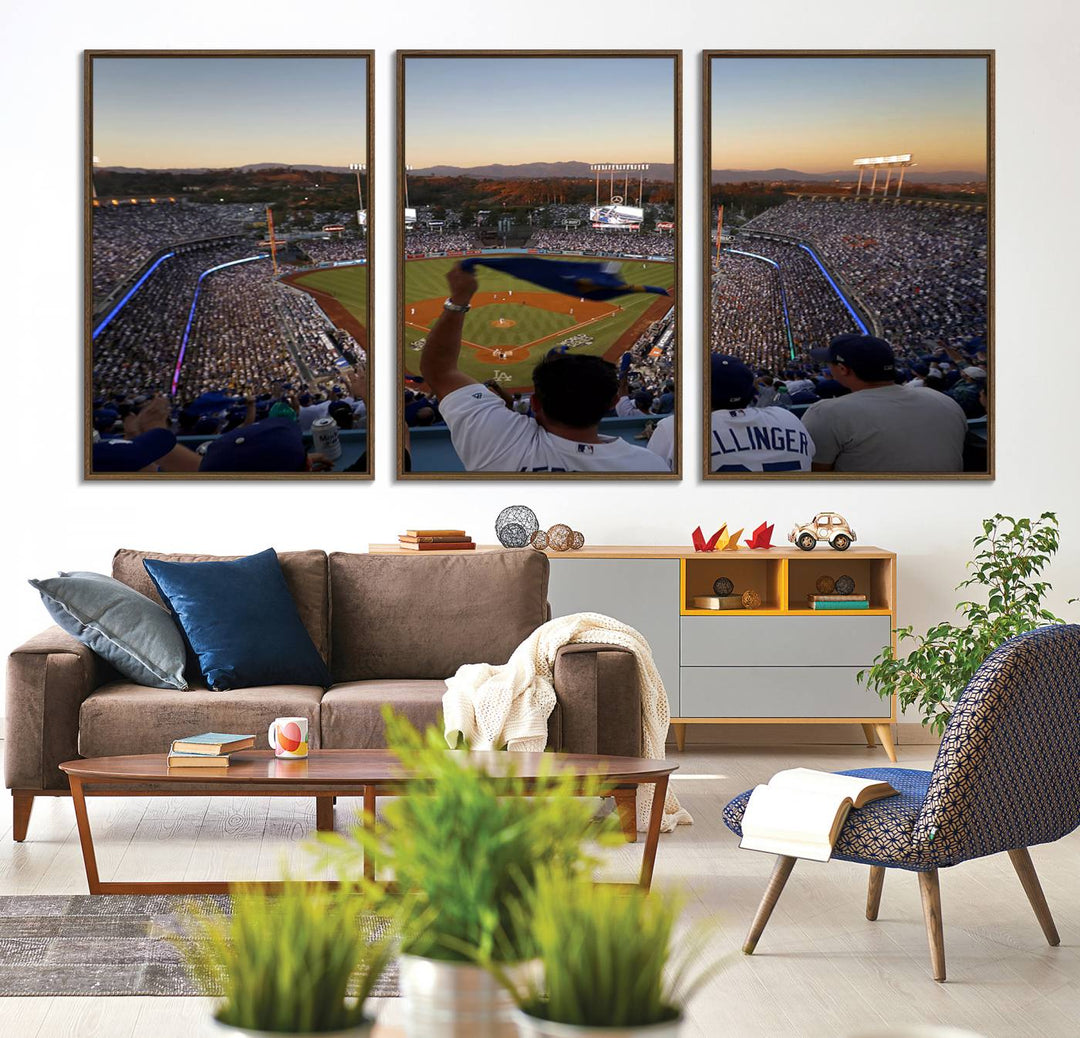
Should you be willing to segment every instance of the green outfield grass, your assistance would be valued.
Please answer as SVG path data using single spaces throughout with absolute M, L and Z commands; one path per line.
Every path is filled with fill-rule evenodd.
M 463 336 L 467 341 L 486 347 L 519 346 L 572 327 L 579 321 L 567 315 L 512 303 L 483 305 L 467 315 Z M 617 298 L 611 301 L 619 310 L 581 330 L 593 338 L 593 344 L 574 350 L 602 356 L 616 341 L 659 297 L 650 293 Z M 466 347 L 460 361 L 462 370 L 481 381 L 503 374 L 511 377 L 506 387 L 527 387 L 532 369 L 542 356 L 560 341 L 558 336 L 545 340 L 514 361 L 496 362 L 480 360 Z M 431 298 L 446 298 L 446 272 L 460 260 L 452 258 L 425 259 L 405 262 L 404 320 L 409 322 L 408 304 Z M 620 272 L 626 283 L 674 287 L 675 267 L 672 263 L 623 260 Z M 480 292 L 514 291 L 535 292 L 542 291 L 535 285 L 479 265 L 476 270 Z M 412 343 L 426 335 L 426 329 L 405 324 L 405 368 L 410 373 L 419 374 L 419 352 L 410 348 Z M 492 325 L 501 316 L 517 322 L 511 328 L 500 328 Z
M 362 327 L 366 328 L 368 321 L 368 269 L 366 264 L 358 264 L 350 266 L 318 270 L 298 276 L 294 281 L 297 286 L 324 292 L 338 300 Z

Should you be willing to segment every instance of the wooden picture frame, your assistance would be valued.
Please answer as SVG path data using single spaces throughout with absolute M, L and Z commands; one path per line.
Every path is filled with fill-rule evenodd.
M 701 269 L 703 337 L 702 364 L 702 423 L 703 435 L 701 461 L 703 478 L 710 481 L 739 480 L 857 480 L 861 479 L 985 481 L 995 479 L 995 376 L 996 366 L 994 324 L 994 205 L 994 172 L 995 52 L 991 50 L 706 50 L 702 56 L 703 110 L 702 203 L 702 265 Z M 985 467 L 973 471 L 917 472 L 807 471 L 711 471 L 712 433 L 710 387 L 711 356 L 714 345 L 713 310 L 713 284 L 717 216 L 714 204 L 714 172 L 732 174 L 750 171 L 725 167 L 713 131 L 713 106 L 719 103 L 713 88 L 713 62 L 718 61 L 805 61 L 815 59 L 877 59 L 902 61 L 912 59 L 966 59 L 983 63 L 985 70 L 985 124 L 973 116 L 967 125 L 977 132 L 985 131 L 985 200 L 982 204 L 986 219 L 985 318 L 985 350 L 989 365 L 985 388 Z M 835 200 L 850 198 L 850 184 L 838 188 Z M 901 159 L 906 156 L 874 153 L 882 159 Z M 760 171 L 787 174 L 794 170 L 768 168 Z M 778 189 L 795 182 L 786 178 L 776 181 Z M 873 168 L 873 159 L 862 159 L 863 163 Z M 843 302 L 843 292 L 833 284 L 837 294 Z M 793 339 L 785 317 L 789 343 Z M 813 346 L 828 347 L 828 339 Z M 841 169 L 840 159 L 832 159 L 838 163 L 832 169 Z M 844 159 L 854 165 L 855 155 Z M 821 272 L 829 276 L 820 261 Z M 865 330 L 875 332 L 875 326 Z
M 682 52 L 678 50 L 401 50 L 397 58 L 397 203 L 396 232 L 398 288 L 397 295 L 398 318 L 397 337 L 398 372 L 396 409 L 398 430 L 397 475 L 400 480 L 474 479 L 479 480 L 681 480 L 681 402 L 678 398 L 681 386 L 682 342 L 681 283 L 679 268 L 682 242 L 680 212 L 682 184 Z M 671 64 L 673 109 L 670 120 L 673 134 L 670 233 L 674 240 L 674 258 L 670 272 L 670 294 L 674 302 L 670 315 L 673 325 L 671 378 L 675 385 L 673 467 L 671 471 L 606 471 L 602 472 L 556 471 L 450 471 L 423 464 L 424 452 L 416 450 L 416 444 L 433 433 L 411 434 L 414 450 L 408 451 L 410 432 L 405 419 L 404 391 L 410 367 L 407 356 L 406 307 L 408 303 L 406 208 L 409 200 L 409 178 L 407 140 L 407 83 L 409 62 L 428 59 L 461 61 L 495 59 L 529 61 L 549 59 L 564 60 L 580 58 L 584 60 L 657 59 Z M 532 343 L 500 350 L 505 356 L 523 348 L 523 359 L 532 362 L 541 358 L 532 351 Z M 589 172 L 590 216 L 599 208 L 600 187 L 608 188 L 597 171 L 596 207 L 591 207 L 593 174 Z M 431 303 L 429 320 L 434 320 L 446 291 L 442 286 L 442 296 L 424 302 Z M 602 158 L 570 155 L 568 160 L 590 160 L 592 172 Z M 625 111 L 628 137 L 633 128 L 634 111 Z M 460 465 L 446 432 L 444 446 Z M 638 202 L 643 203 L 645 179 L 638 184 Z M 588 110 L 589 96 L 580 96 L 579 105 Z M 617 156 L 603 156 L 609 164 L 626 165 L 614 161 Z M 466 255 L 462 249 L 453 249 L 455 258 Z M 641 342 L 644 334 L 639 331 L 633 345 Z M 447 253 L 439 251 L 438 258 L 451 258 Z M 623 178 L 624 169 L 612 176 Z M 551 251 L 566 253 L 565 248 Z M 643 254 L 638 259 L 651 260 Z M 544 336 L 533 342 L 542 343 Z M 495 346 L 489 352 L 495 356 Z
M 375 226 L 374 141 L 374 50 L 279 50 L 88 50 L 84 52 L 84 429 L 83 474 L 84 480 L 373 480 L 375 439 L 374 374 L 374 274 L 372 257 Z M 291 252 L 314 270 L 299 269 L 287 277 L 303 280 L 313 273 L 332 276 L 321 289 L 293 288 L 286 300 L 267 294 L 261 304 L 262 329 L 279 330 L 276 359 L 253 365 L 249 391 L 239 383 L 245 373 L 229 362 L 230 353 L 209 360 L 207 370 L 230 370 L 230 384 L 220 387 L 224 395 L 233 399 L 236 412 L 222 419 L 216 432 L 205 431 L 214 421 L 203 421 L 204 431 L 188 437 L 193 410 L 182 416 L 184 356 L 190 330 L 197 329 L 198 286 L 206 275 L 230 264 L 206 254 L 216 264 L 199 275 L 175 365 L 163 374 L 160 370 L 175 328 L 163 327 L 158 355 L 146 363 L 154 372 L 143 377 L 144 388 L 124 374 L 126 398 L 116 406 L 111 395 L 103 416 L 97 407 L 107 379 L 95 380 L 95 337 L 108 332 L 108 324 L 125 315 L 122 309 L 152 277 L 153 270 L 173 247 L 173 234 L 181 236 L 181 258 L 209 245 L 191 248 L 191 227 L 223 243 L 230 234 L 239 252 L 248 247 L 254 260 L 258 233 L 269 246 L 277 282 L 278 248 L 320 249 L 318 256 Z M 345 380 L 346 374 L 357 373 L 366 408 L 366 417 L 352 400 L 354 415 L 335 410 L 343 424 L 340 435 L 342 453 L 331 471 L 300 469 L 289 471 L 113 471 L 109 462 L 94 466 L 94 445 L 101 434 L 94 426 L 107 423 L 111 411 L 133 411 L 145 394 L 169 397 L 168 427 L 181 430 L 176 444 L 190 449 L 226 434 L 240 418 L 241 400 L 259 393 L 253 384 L 260 371 L 267 371 L 262 385 L 270 390 L 245 417 L 265 418 L 271 403 L 286 396 L 297 405 L 306 375 L 300 359 L 304 349 L 321 367 L 305 369 L 313 390 Z M 176 160 L 155 169 L 145 165 L 124 171 L 97 167 L 95 151 L 95 68 L 100 83 L 105 75 L 101 62 L 236 62 L 235 71 L 224 65 L 213 70 L 237 86 L 230 106 L 221 102 L 231 94 L 224 89 L 208 99 L 206 83 L 192 77 L 193 110 L 206 113 L 224 112 L 217 136 L 237 148 L 256 140 L 256 136 L 228 135 L 249 121 L 262 131 L 257 150 L 279 151 L 213 166 L 208 162 Z M 248 201 L 245 193 L 262 191 L 267 197 L 252 198 L 252 213 L 260 202 L 285 206 L 296 228 L 307 219 L 312 231 L 278 238 L 278 229 L 256 218 L 242 226 L 236 213 L 229 228 L 215 226 L 215 214 L 188 212 L 189 220 L 179 218 L 187 204 L 178 191 L 167 204 L 176 207 L 175 231 L 155 229 L 126 268 L 116 263 L 118 281 L 99 277 L 95 286 L 94 214 L 104 206 L 163 206 L 165 195 L 96 197 L 95 182 L 128 182 L 120 174 L 126 172 L 137 190 L 139 174 L 149 182 L 177 184 L 197 202 L 210 202 L 211 174 L 218 171 L 230 174 L 217 201 Z M 307 120 L 301 107 L 320 97 L 337 98 L 343 109 L 348 107 L 351 88 L 362 82 L 364 95 L 356 97 L 357 110 L 365 122 L 363 139 L 356 141 L 356 159 L 346 164 L 280 155 L 291 146 L 288 125 L 312 127 L 310 141 L 338 142 L 316 110 Z M 111 83 L 113 130 L 130 109 L 138 117 L 131 122 L 131 139 L 150 137 L 157 146 L 169 141 L 167 116 L 153 110 L 154 96 L 176 98 L 148 72 L 139 73 L 133 65 L 121 66 L 132 79 L 133 100 L 115 103 L 117 96 L 128 96 Z M 302 447 L 289 438 L 285 453 L 266 451 L 275 461 L 282 456 L 310 467 L 313 435 L 305 433 Z M 229 324 L 229 330 L 248 329 L 231 357 L 242 357 L 244 348 L 259 340 L 259 328 L 244 320 L 251 311 Z M 298 191 L 320 190 L 328 211 L 347 218 L 318 228 L 320 210 Z M 345 69 L 321 63 L 330 60 L 365 63 L 363 69 Z M 231 303 L 245 296 L 240 283 L 229 297 L 225 285 L 218 290 Z M 111 346 L 113 358 L 126 358 L 122 342 Z M 120 416 L 106 436 L 121 439 Z M 265 63 L 282 61 L 280 80 Z M 192 140 L 201 141 L 186 121 L 182 127 Z M 183 173 L 193 174 L 191 189 L 181 183 Z M 120 142 L 127 144 L 128 124 L 123 121 Z M 161 225 L 173 219 L 158 211 Z M 195 462 L 179 451 L 187 468 Z M 289 103 L 288 117 L 282 112 L 283 98 Z M 291 370 L 302 382 L 285 377 Z M 98 259 L 104 267 L 105 245 Z M 328 432 L 331 454 L 334 430 Z M 197 395 L 193 373 L 191 395 Z M 266 110 L 258 107 L 266 96 Z M 315 62 L 304 68 L 298 62 Z M 178 66 L 161 66 L 173 72 Z M 205 218 L 205 228 L 195 226 Z M 190 139 L 177 132 L 176 139 Z M 355 422 L 364 428 L 348 428 Z

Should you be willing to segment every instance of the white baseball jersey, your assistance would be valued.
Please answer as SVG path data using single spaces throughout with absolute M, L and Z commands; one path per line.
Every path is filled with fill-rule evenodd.
M 448 426 L 454 448 L 467 471 L 518 472 L 668 472 L 669 466 L 653 452 L 616 437 L 601 436 L 599 443 L 582 443 L 557 436 L 542 428 L 536 420 L 508 409 L 501 399 L 481 384 L 473 384 L 455 390 L 439 401 L 440 413 Z
M 647 448 L 664 459 L 670 469 L 674 470 L 675 434 L 675 416 L 672 414 L 660 420 L 656 425 L 652 435 L 647 442 Z
M 615 410 L 618 417 L 649 417 L 648 412 L 644 412 L 639 409 L 631 398 L 627 396 L 622 396 L 617 400 Z
M 749 408 L 734 410 L 714 410 L 711 416 L 710 445 L 710 472 L 745 472 L 808 471 L 816 449 L 813 441 L 798 417 L 781 407 Z

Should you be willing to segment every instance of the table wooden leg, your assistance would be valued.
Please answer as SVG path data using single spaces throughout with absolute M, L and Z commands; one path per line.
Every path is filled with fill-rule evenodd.
M 631 788 L 616 788 L 613 792 L 616 807 L 624 839 L 629 843 L 637 843 L 637 816 L 636 803 L 637 791 L 635 786 Z
M 376 819 L 376 787 L 368 784 L 364 787 L 363 804 L 363 821 L 365 829 L 370 829 L 374 827 Z M 365 849 L 363 855 L 363 875 L 370 880 L 375 880 L 375 870 L 374 861 L 369 852 Z
M 316 826 L 318 831 L 325 831 L 329 832 L 334 830 L 334 804 L 337 798 L 326 796 L 316 796 Z
M 663 817 L 669 776 L 663 775 L 655 779 L 649 823 L 644 850 L 639 885 L 646 890 L 650 890 Z
M 101 888 L 90 826 L 86 807 L 86 803 L 81 779 L 70 777 L 69 781 L 75 813 L 89 891 L 92 895 L 101 893 Z

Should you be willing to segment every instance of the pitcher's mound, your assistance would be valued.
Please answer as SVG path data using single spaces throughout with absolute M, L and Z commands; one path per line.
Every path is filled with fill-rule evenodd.
M 517 323 L 514 320 L 501 317 L 490 322 L 491 326 L 497 328 L 504 329 L 512 327 Z

